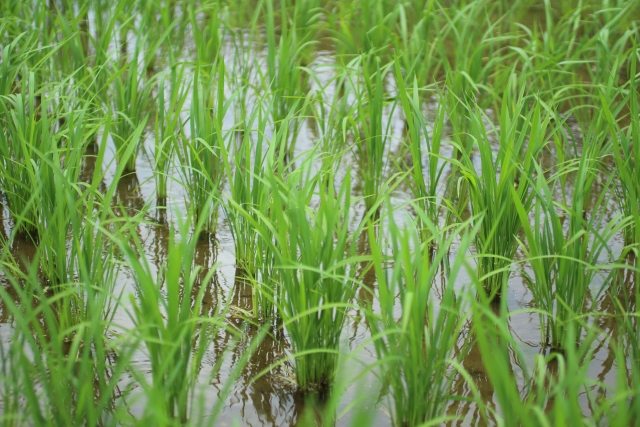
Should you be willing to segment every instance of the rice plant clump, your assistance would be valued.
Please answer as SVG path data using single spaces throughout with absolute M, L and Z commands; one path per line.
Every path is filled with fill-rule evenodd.
M 276 268 L 280 282 L 278 292 L 277 308 L 291 340 L 293 356 L 295 360 L 295 378 L 299 388 L 305 391 L 325 388 L 331 384 L 336 371 L 339 357 L 341 334 L 354 293 L 356 284 L 353 277 L 355 273 L 351 242 L 353 238 L 348 231 L 350 202 L 349 179 L 343 182 L 338 191 L 334 189 L 335 181 L 331 171 L 322 171 L 315 179 L 299 182 L 291 179 L 280 182 L 272 181 L 274 208 L 283 205 L 284 209 L 272 209 L 275 237 L 277 243 Z M 310 209 L 309 204 L 313 195 L 319 198 L 317 208 Z
M 500 297 L 504 291 L 510 272 L 510 267 L 518 247 L 517 237 L 523 226 L 516 208 L 517 204 L 523 205 L 526 212 L 531 208 L 533 197 L 527 177 L 532 176 L 535 170 L 535 161 L 546 140 L 546 128 L 549 122 L 549 116 L 545 116 L 539 103 L 535 103 L 533 108 L 526 108 L 530 105 L 522 90 L 517 97 L 506 92 L 501 106 L 499 128 L 492 128 L 493 133 L 488 133 L 484 125 L 484 113 L 477 108 L 470 110 L 471 120 L 469 136 L 474 144 L 464 148 L 462 139 L 458 139 L 461 149 L 466 151 L 460 162 L 460 171 L 465 180 L 472 213 L 478 218 L 479 231 L 475 237 L 476 249 L 478 253 L 478 274 L 487 293 L 493 297 Z M 472 160 L 471 154 L 475 148 L 480 156 L 478 168 Z M 495 156 L 492 144 L 493 136 L 497 139 L 499 147 Z
M 380 314 L 369 308 L 367 314 L 375 341 L 375 348 L 382 365 L 382 374 L 391 388 L 395 426 L 414 426 L 443 416 L 448 402 L 447 398 L 453 378 L 451 359 L 455 357 L 454 351 L 465 316 L 461 313 L 460 300 L 456 297 L 453 285 L 457 274 L 463 266 L 464 258 L 458 257 L 453 266 L 446 266 L 444 259 L 447 255 L 452 239 L 440 240 L 435 255 L 427 241 L 422 243 L 414 224 L 400 228 L 395 223 L 392 210 L 389 219 L 389 233 L 385 240 L 389 241 L 390 255 L 388 261 L 393 266 L 384 270 L 385 258 L 371 230 L 373 263 L 378 281 Z M 448 280 L 442 300 L 436 305 L 433 286 L 441 268 L 448 271 Z M 466 235 L 462 244 L 468 245 L 472 239 Z M 396 312 L 396 300 L 400 306 L 400 311 Z

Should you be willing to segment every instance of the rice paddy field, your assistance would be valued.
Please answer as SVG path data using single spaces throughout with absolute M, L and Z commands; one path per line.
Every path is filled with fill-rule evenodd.
M 0 13 L 0 426 L 305 426 L 402 427 L 453 426 L 640 426 L 640 330 L 638 320 L 640 217 L 640 0 L 1 0 Z

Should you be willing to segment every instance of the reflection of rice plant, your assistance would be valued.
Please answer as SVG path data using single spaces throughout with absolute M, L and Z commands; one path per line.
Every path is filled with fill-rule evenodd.
M 444 416 L 449 400 L 449 391 L 453 377 L 451 361 L 464 316 L 460 315 L 460 307 L 452 290 L 457 273 L 464 262 L 464 253 L 471 240 L 470 236 L 463 237 L 457 258 L 451 268 L 442 302 L 435 303 L 432 286 L 448 254 L 453 237 L 439 243 L 434 255 L 429 244 L 422 242 L 413 224 L 403 229 L 397 228 L 392 211 L 389 215 L 388 245 L 391 251 L 390 259 L 392 266 L 386 267 L 384 256 L 372 230 L 370 238 L 374 266 L 378 283 L 380 312 L 376 313 L 370 306 L 367 311 L 378 358 L 382 364 L 382 376 L 389 385 L 392 393 L 394 426 L 415 426 Z M 460 227 L 455 234 L 462 232 Z
M 514 258 L 518 245 L 517 236 L 522 227 L 521 219 L 516 209 L 516 204 L 521 204 L 527 213 L 533 202 L 533 196 L 528 178 L 535 172 L 535 159 L 544 144 L 549 118 L 542 113 L 541 103 L 535 103 L 534 107 L 527 111 L 528 99 L 521 94 L 515 98 L 507 92 L 502 101 L 499 124 L 499 133 L 495 127 L 488 133 L 485 127 L 485 114 L 477 109 L 471 116 L 469 136 L 475 141 L 480 157 L 480 173 L 472 162 L 471 153 L 466 153 L 460 158 L 459 169 L 466 181 L 473 214 L 479 217 L 479 230 L 475 238 L 475 245 L 478 252 L 478 274 L 487 293 L 499 297 L 507 282 L 510 266 Z M 491 140 L 494 135 L 498 140 L 498 153 L 493 152 Z M 458 138 L 460 151 L 465 150 Z

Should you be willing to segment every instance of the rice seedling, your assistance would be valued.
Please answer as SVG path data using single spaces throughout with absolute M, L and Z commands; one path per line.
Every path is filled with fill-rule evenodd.
M 220 32 L 221 24 L 219 19 L 221 4 L 220 0 L 205 2 L 201 5 L 199 9 L 195 9 L 196 5 L 194 0 L 189 1 L 188 10 L 189 22 L 193 33 L 197 62 L 202 65 L 209 65 L 214 70 L 222 44 L 222 36 Z M 198 15 L 204 15 L 205 26 L 200 25 Z
M 281 324 L 282 316 L 280 309 L 285 290 L 280 267 L 284 264 L 281 247 L 289 244 L 277 229 L 278 225 L 287 227 L 286 216 L 273 215 L 288 205 L 287 197 L 291 188 L 295 188 L 304 179 L 303 174 L 309 174 L 310 158 L 305 159 L 299 170 L 293 169 L 293 164 L 287 164 L 286 153 L 289 126 L 287 122 L 292 118 L 293 110 L 274 136 L 267 151 L 262 155 L 262 146 L 257 146 L 254 155 L 254 169 L 252 174 L 247 174 L 236 165 L 233 177 L 235 185 L 248 178 L 252 178 L 250 194 L 245 191 L 235 191 L 239 197 L 228 199 L 228 210 L 235 210 L 230 216 L 233 223 L 230 228 L 235 235 L 236 247 L 243 251 L 242 246 L 252 251 L 245 253 L 249 258 L 253 256 L 253 267 L 250 263 L 240 264 L 252 289 L 252 309 L 253 317 L 266 324 Z M 266 116 L 259 116 L 259 133 L 263 132 L 266 122 Z M 238 202 L 243 196 L 251 195 L 251 200 L 243 206 Z M 309 184 L 304 190 L 313 192 L 313 185 Z M 285 194 L 280 197 L 273 197 L 277 192 Z M 263 170 L 256 168 L 261 164 L 266 166 Z M 275 174 L 268 174 L 264 171 L 274 170 Z M 278 176 L 287 177 L 283 182 Z M 241 185 L 236 190 L 248 187 Z M 257 142 L 262 142 L 259 135 Z
M 0 25 L 0 39 L 4 39 L 8 38 L 11 40 L 3 44 L 2 55 L 2 61 L 0 64 L 0 75 L 3 76 L 0 86 L 0 95 L 4 96 L 9 95 L 17 89 L 17 83 L 21 74 L 24 70 L 25 65 L 30 58 L 35 55 L 37 39 L 33 34 L 23 33 L 15 34 L 15 36 L 9 36 L 10 26 L 8 21 L 3 21 Z
M 33 265 L 28 276 L 20 279 L 9 277 L 11 289 L 17 299 L 9 295 L 5 287 L 0 287 L 0 294 L 16 324 L 10 344 L 4 342 L 0 345 L 2 386 L 1 399 L 7 404 L 0 418 L 5 425 L 45 424 L 70 425 L 84 424 L 95 425 L 115 425 L 115 419 L 126 419 L 126 413 L 118 402 L 118 384 L 123 378 L 134 349 L 121 346 L 115 355 L 113 345 L 106 337 L 112 332 L 110 326 L 115 300 L 107 289 L 95 292 L 91 284 L 80 283 L 51 297 L 44 293 L 37 277 L 37 265 Z M 81 298 L 86 316 L 82 322 L 71 325 L 61 325 L 58 319 L 58 298 L 77 297 L 85 292 L 95 298 Z
M 185 66 L 177 64 L 171 68 L 169 73 L 160 77 L 158 84 L 158 90 L 155 125 L 154 174 L 156 182 L 156 195 L 159 205 L 163 205 L 166 201 L 167 193 L 167 183 L 170 177 L 169 170 L 171 160 L 182 131 L 181 113 L 188 93 L 188 87 L 180 85 L 184 77 Z M 168 96 L 166 85 L 169 81 Z
M 562 347 L 568 349 L 562 353 L 553 352 L 549 355 L 539 354 L 535 356 L 532 368 L 528 368 L 524 356 L 508 328 L 507 320 L 503 313 L 499 316 L 491 312 L 486 305 L 470 296 L 472 307 L 474 329 L 478 335 L 477 339 L 489 377 L 495 391 L 500 411 L 494 411 L 486 407 L 497 422 L 506 425 L 534 426 L 587 424 L 591 422 L 599 422 L 619 426 L 627 425 L 638 409 L 629 405 L 629 397 L 633 399 L 636 393 L 630 391 L 624 372 L 619 375 L 611 395 L 601 400 L 592 391 L 599 382 L 597 378 L 590 378 L 589 366 L 593 358 L 598 341 L 607 339 L 594 325 L 590 326 L 580 347 L 573 345 L 577 337 L 573 324 L 567 328 L 566 341 Z M 523 378 L 517 382 L 515 373 L 504 368 L 510 358 L 518 358 L 519 373 Z M 614 349 L 617 360 L 624 365 L 624 357 L 619 349 Z M 585 397 L 588 402 L 588 409 L 581 402 Z
M 566 212 L 569 222 L 566 240 L 560 240 L 560 246 L 556 245 L 555 253 L 558 258 L 555 295 L 557 305 L 555 315 L 557 322 L 552 329 L 552 344 L 556 345 L 565 342 L 564 335 L 570 324 L 577 321 L 578 324 L 573 327 L 579 337 L 581 329 L 580 323 L 577 318 L 582 312 L 587 299 L 589 287 L 597 273 L 596 266 L 602 255 L 607 255 L 610 259 L 614 257 L 607 243 L 626 225 L 619 214 L 605 224 L 600 211 L 607 203 L 606 190 L 598 197 L 592 207 L 593 213 L 588 217 L 580 213 L 585 212 L 597 170 L 598 138 L 588 134 L 583 143 L 586 145 L 576 171 L 576 184 L 573 191 L 572 205 Z M 611 184 L 605 183 L 605 189 Z M 596 295 L 602 291 L 597 290 Z
M 223 314 L 212 318 L 199 317 L 204 292 L 216 271 L 217 265 L 211 267 L 194 265 L 194 256 L 199 234 L 205 222 L 204 217 L 195 226 L 194 234 L 177 242 L 171 234 L 166 263 L 155 278 L 146 260 L 139 258 L 138 253 L 143 250 L 138 240 L 135 244 L 135 249 L 123 242 L 121 247 L 133 271 L 138 297 L 131 298 L 132 308 L 131 316 L 136 325 L 138 338 L 145 345 L 151 365 L 151 385 L 141 378 L 147 398 L 143 421 L 161 425 L 173 425 L 177 422 L 185 424 L 193 412 L 198 373 L 212 336 L 225 327 L 223 323 Z M 189 217 L 187 221 L 179 221 L 179 233 L 185 237 L 190 230 Z M 200 270 L 208 268 L 204 276 L 200 277 Z
M 225 136 L 223 132 L 223 118 L 230 105 L 224 98 L 225 67 L 223 62 L 219 62 L 218 66 L 217 79 L 214 86 L 210 86 L 213 82 L 213 75 L 208 77 L 204 76 L 201 82 L 200 68 L 196 68 L 192 93 L 189 123 L 190 134 L 182 137 L 180 141 L 180 146 L 176 149 L 180 176 L 185 187 L 187 200 L 198 222 L 205 214 L 204 231 L 215 233 L 218 215 L 218 203 L 224 169 L 221 147 L 225 144 Z M 206 88 L 215 87 L 215 96 Z M 213 198 L 208 196 L 215 194 Z
M 353 277 L 355 273 L 352 239 L 348 232 L 350 197 L 349 190 L 350 182 L 348 178 L 335 190 L 332 170 L 324 170 L 314 179 L 299 181 L 295 176 L 279 183 L 274 176 L 271 181 L 274 206 L 286 206 L 285 210 L 272 208 L 270 215 L 277 244 L 276 264 L 281 290 L 276 305 L 292 344 L 292 355 L 295 359 L 295 377 L 298 387 L 304 391 L 326 389 L 331 383 L 336 371 L 339 354 L 341 332 L 346 319 L 346 311 L 353 296 L 355 285 Z M 312 211 L 309 210 L 309 202 L 317 187 L 318 207 Z
M 500 20 L 492 23 L 487 17 L 492 13 L 491 9 L 499 7 L 497 3 L 485 1 L 476 2 L 461 2 L 453 6 L 450 11 L 445 11 L 441 5 L 440 12 L 443 22 L 439 24 L 436 31 L 442 35 L 436 40 L 442 63 L 447 79 L 447 88 L 459 102 L 455 103 L 457 111 L 451 114 L 451 119 L 455 130 L 462 133 L 467 131 L 465 106 L 476 102 L 482 105 L 482 100 L 477 97 L 488 81 L 493 70 L 501 61 L 507 61 L 510 54 L 501 52 L 500 42 L 504 39 L 496 34 L 496 28 Z M 447 41 L 458 47 L 453 52 L 453 59 L 448 54 Z
M 638 425 L 638 414 L 640 414 L 640 396 L 638 392 L 640 381 L 640 364 L 638 363 L 640 354 L 640 339 L 638 325 L 638 319 L 637 302 L 640 291 L 637 285 L 638 269 L 634 262 L 636 257 L 632 257 L 630 265 L 621 266 L 628 271 L 630 280 L 626 283 L 621 280 L 616 281 L 612 287 L 611 297 L 615 302 L 619 314 L 618 319 L 619 337 L 617 357 L 622 367 L 619 372 L 617 395 L 622 397 L 611 402 L 613 407 L 607 411 L 611 416 L 612 421 L 619 425 Z
M 382 378 L 391 388 L 394 426 L 418 426 L 425 422 L 438 419 L 444 415 L 453 376 L 450 360 L 464 355 L 452 353 L 465 317 L 460 311 L 460 303 L 454 293 L 453 284 L 464 260 L 465 249 L 471 241 L 470 234 L 463 237 L 458 255 L 448 275 L 446 291 L 438 305 L 434 301 L 432 285 L 449 252 L 449 248 L 455 236 L 462 232 L 464 225 L 445 240 L 439 237 L 438 250 L 434 254 L 429 245 L 421 241 L 420 234 L 413 223 L 401 229 L 396 224 L 389 206 L 387 238 L 391 252 L 388 261 L 393 265 L 386 267 L 387 258 L 382 252 L 373 231 L 369 229 L 372 252 L 372 260 L 378 280 L 380 313 L 374 313 L 370 307 L 367 312 L 377 355 L 382 367 Z M 400 310 L 396 308 L 396 298 L 399 302 Z M 429 224 L 434 231 L 435 224 Z
M 419 86 L 427 84 L 430 77 L 437 75 L 441 65 L 436 55 L 437 43 L 433 43 L 435 22 L 438 18 L 436 12 L 436 1 L 430 0 L 423 4 L 411 5 L 407 3 L 398 5 L 398 11 L 399 15 L 397 24 L 398 30 L 392 33 L 396 59 L 404 73 L 404 80 L 410 83 L 415 80 Z M 420 20 L 416 23 L 411 22 L 416 19 Z
M 149 117 L 147 111 L 150 101 L 150 86 L 143 82 L 138 67 L 137 58 L 118 70 L 113 80 L 113 111 L 115 115 L 111 128 L 111 136 L 116 149 L 116 157 L 119 162 L 125 162 L 125 171 L 130 174 L 135 172 L 138 153 L 142 139 L 132 137 L 138 127 L 145 128 Z M 131 154 L 125 160 L 124 155 L 128 150 L 129 144 L 134 144 L 134 148 Z M 134 58 L 138 57 L 137 50 Z
M 279 30 L 280 38 L 276 46 L 276 38 L 275 13 L 272 0 L 266 0 L 267 9 L 266 26 L 267 48 L 267 68 L 265 86 L 273 97 L 273 105 L 271 109 L 274 126 L 277 132 L 291 112 L 295 111 L 293 118 L 286 121 L 290 128 L 288 134 L 290 139 L 284 148 L 287 158 L 292 156 L 300 125 L 298 118 L 304 112 L 306 105 L 305 97 L 308 83 L 308 75 L 302 68 L 301 59 L 304 55 L 303 53 L 310 41 L 304 42 L 298 39 L 295 23 L 290 24 L 286 14 L 286 1 L 281 2 L 281 24 Z
M 600 146 L 598 137 L 590 133 L 585 136 L 582 157 L 563 166 L 561 170 L 547 182 L 539 166 L 536 181 L 532 186 L 536 198 L 534 210 L 534 225 L 529 224 L 527 211 L 517 199 L 516 208 L 523 224 L 528 245 L 522 247 L 533 269 L 534 277 L 527 278 L 537 305 L 541 310 L 542 342 L 557 349 L 566 342 L 565 335 L 570 326 L 579 338 L 581 330 L 581 317 L 592 283 L 598 272 L 597 264 L 602 256 L 606 254 L 612 262 L 614 257 L 608 245 L 613 236 L 626 226 L 627 222 L 619 214 L 606 223 L 601 216 L 608 202 L 606 195 L 610 182 L 604 183 L 605 192 L 591 205 L 592 213 L 588 218 L 585 213 L 599 169 Z M 553 191 L 559 184 L 560 174 L 576 173 L 571 206 L 564 206 L 554 201 Z M 601 288 L 594 293 L 600 294 Z M 560 207 L 561 213 L 555 212 Z
M 229 198 L 223 206 L 234 242 L 236 264 L 250 278 L 256 278 L 258 263 L 258 230 L 256 226 L 260 219 L 260 214 L 266 215 L 270 196 L 270 192 L 266 178 L 266 170 L 267 158 L 270 152 L 273 158 L 273 149 L 269 148 L 268 143 L 265 139 L 265 131 L 269 113 L 259 109 L 246 118 L 247 122 L 243 126 L 243 130 L 236 142 L 232 142 L 235 149 L 234 157 L 231 159 L 226 147 L 222 144 L 221 151 L 226 172 L 230 182 L 230 191 Z M 258 314 L 258 304 L 254 304 L 254 316 Z M 262 280 L 268 280 L 265 275 Z
M 602 96 L 602 111 L 610 128 L 610 134 L 612 145 L 612 152 L 620 182 L 620 187 L 616 187 L 620 208 L 626 216 L 632 218 L 632 222 L 624 231 L 624 240 L 626 244 L 640 243 L 640 209 L 637 202 L 640 192 L 640 166 L 635 159 L 640 151 L 640 115 L 638 107 L 638 98 L 635 80 L 636 73 L 637 55 L 634 54 L 631 61 L 630 75 L 631 75 L 628 100 L 630 115 L 630 124 L 626 131 L 620 127 L 607 101 Z
M 367 210 L 371 210 L 377 205 L 378 199 L 383 189 L 384 177 L 384 172 L 388 147 L 389 123 L 385 128 L 383 123 L 384 95 L 383 75 L 385 70 L 381 66 L 378 57 L 371 60 L 376 63 L 375 74 L 370 74 L 367 66 L 362 65 L 364 76 L 364 91 L 362 87 L 355 94 L 357 99 L 356 118 L 350 118 L 351 125 L 356 137 L 355 145 L 363 181 L 363 198 Z M 360 59 L 365 62 L 365 57 Z
M 81 198 L 70 179 L 65 179 L 60 171 L 55 171 L 56 164 L 50 164 L 51 160 L 43 161 L 41 167 L 54 169 L 50 176 L 44 178 L 50 178 L 52 182 L 44 183 L 36 191 L 42 193 L 42 200 L 37 201 L 42 204 L 43 221 L 38 224 L 38 256 L 43 277 L 44 276 L 47 289 L 56 294 L 63 292 L 76 278 L 74 250 L 69 251 L 67 242 L 73 217 L 83 208 Z M 82 321 L 82 308 L 78 305 L 78 301 L 73 294 L 70 298 L 61 297 L 58 307 L 58 316 L 61 326 L 71 325 Z M 74 166 L 68 165 L 72 171 Z
M 53 125 L 48 113 L 50 100 L 46 97 L 39 102 L 35 86 L 35 76 L 30 72 L 27 82 L 23 81 L 21 93 L 0 99 L 0 109 L 4 113 L 3 130 L 0 135 L 1 185 L 7 200 L 7 206 L 14 220 L 16 232 L 25 234 L 34 238 L 37 237 L 38 224 L 43 219 L 37 192 L 32 191 L 41 187 L 41 157 L 56 147 Z
M 441 142 L 444 125 L 445 103 L 439 104 L 432 132 L 430 137 L 421 108 L 417 79 L 414 78 L 412 91 L 407 87 L 398 62 L 396 59 L 395 68 L 395 75 L 400 99 L 406 122 L 408 143 L 410 150 L 412 164 L 410 168 L 414 200 L 420 210 L 426 214 L 432 224 L 438 224 L 439 209 L 438 204 L 438 186 L 446 163 L 441 160 Z M 420 236 L 423 242 L 432 240 L 428 225 L 423 223 L 420 227 Z M 425 150 L 428 157 L 427 166 L 427 176 L 425 176 L 423 160 L 423 137 L 426 141 Z M 416 217 L 420 221 L 421 215 Z
M 55 20 L 55 24 L 61 31 L 61 35 L 67 39 L 55 57 L 57 66 L 62 75 L 71 75 L 85 72 L 85 65 L 87 61 L 89 53 L 89 39 L 87 17 L 89 9 L 89 4 L 84 4 L 79 7 L 73 17 L 60 13 L 51 18 Z
M 58 200 L 47 227 L 40 227 L 38 253 L 24 274 L 8 252 L 9 246 L 3 244 L 0 268 L 9 286 L 0 288 L 1 298 L 16 323 L 15 334 L 7 348 L 4 342 L 0 345 L 2 378 L 5 385 L 2 395 L 3 402 L 13 402 L 1 419 L 8 425 L 39 424 L 51 423 L 64 424 L 114 425 L 116 420 L 126 418 L 117 397 L 125 397 L 118 388 L 135 348 L 111 341 L 116 334 L 113 319 L 120 298 L 114 293 L 117 274 L 117 267 L 109 234 L 105 228 L 112 214 L 108 209 L 97 209 L 96 196 L 97 179 L 86 190 L 86 195 L 71 194 L 70 169 L 55 171 L 57 195 L 66 197 Z M 76 126 L 83 115 L 70 112 L 68 122 L 71 126 L 62 138 L 71 146 L 85 138 L 82 125 Z M 73 233 L 67 248 L 55 241 L 65 224 Z M 51 265 L 57 271 L 46 275 L 59 281 L 53 285 L 48 279 L 43 281 L 39 271 L 47 272 Z M 104 148 L 98 156 L 98 164 L 104 157 Z M 43 167 L 54 167 L 43 160 Z M 78 208 L 77 212 L 68 210 L 69 206 Z M 86 205 L 78 206 L 78 200 Z M 98 169 L 95 178 L 102 172 Z
M 540 103 L 536 103 L 527 111 L 528 102 L 522 90 L 515 100 L 505 92 L 499 123 L 499 132 L 495 127 L 488 134 L 483 119 L 484 113 L 477 110 L 471 113 L 470 132 L 469 136 L 477 146 L 480 157 L 480 172 L 476 171 L 470 152 L 466 152 L 459 163 L 453 160 L 459 166 L 459 170 L 466 183 L 473 215 L 478 217 L 480 228 L 475 238 L 475 244 L 478 254 L 478 274 L 487 293 L 499 299 L 510 273 L 510 267 L 518 247 L 517 235 L 522 228 L 522 221 L 516 209 L 517 205 L 522 205 L 525 212 L 529 211 L 533 202 L 533 197 L 527 177 L 532 176 L 535 171 L 535 159 L 545 143 L 549 116 L 544 114 Z M 498 152 L 494 153 L 489 134 L 498 140 Z M 464 152 L 463 142 L 457 137 L 459 151 Z

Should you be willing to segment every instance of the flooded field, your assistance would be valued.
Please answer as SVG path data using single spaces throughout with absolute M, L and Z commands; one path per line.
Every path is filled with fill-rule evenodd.
M 640 4 L 636 0 L 598 1 L 298 1 L 119 1 L 37 0 L 28 4 L 8 2 L 0 6 L 0 414 L 1 425 L 452 426 L 640 425 L 640 335 L 637 325 L 637 253 L 640 240 L 640 120 L 637 87 Z

